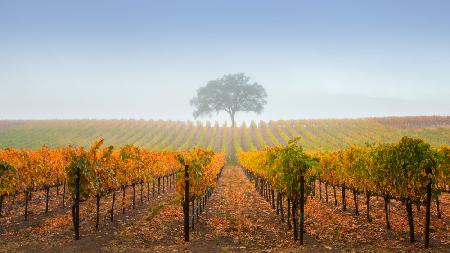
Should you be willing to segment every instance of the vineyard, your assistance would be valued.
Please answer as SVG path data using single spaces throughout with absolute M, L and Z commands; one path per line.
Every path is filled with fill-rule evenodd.
M 325 120 L 298 120 L 243 123 L 234 130 L 228 126 L 211 123 L 202 124 L 195 122 L 128 120 L 68 120 L 0 121 L 0 148 L 10 147 L 24 149 L 38 149 L 45 145 L 51 148 L 70 145 L 89 147 L 93 139 L 105 138 L 105 145 L 123 146 L 129 144 L 153 150 L 180 150 L 191 149 L 196 147 L 207 148 L 223 152 L 235 150 L 240 151 L 258 150 L 267 146 L 286 145 L 289 140 L 300 135 L 302 139 L 302 144 L 305 150 L 337 150 L 354 144 L 363 145 L 367 142 L 377 143 L 398 141 L 402 136 L 410 136 L 422 139 L 434 146 L 445 144 L 450 145 L 449 131 L 450 127 L 450 116 L 424 116 L 418 117 L 381 118 Z
M 449 117 L 404 117 L 345 120 L 309 120 L 260 122 L 233 128 L 208 124 L 160 121 L 95 120 L 75 121 L 6 121 L 0 122 L 0 252 L 72 251 L 81 252 L 120 252 L 141 249 L 152 252 L 183 251 L 199 252 L 207 248 L 216 251 L 260 252 L 268 249 L 293 251 L 304 250 L 316 252 L 360 249 L 364 251 L 424 251 L 447 252 L 450 248 L 450 158 Z M 238 165 L 226 165 L 227 157 Z
M 43 213 L 48 216 L 50 208 L 49 203 L 51 198 L 60 199 L 57 208 L 65 209 L 67 205 L 71 206 L 71 215 L 75 240 L 80 240 L 80 210 L 82 203 L 95 199 L 95 231 L 99 231 L 101 200 L 110 197 L 111 201 L 107 208 L 110 222 L 114 222 L 114 218 L 116 206 L 116 194 L 121 193 L 121 213 L 125 214 L 127 207 L 127 191 L 132 190 L 131 205 L 135 210 L 138 200 L 142 206 L 144 201 L 176 188 L 179 202 L 185 204 L 187 213 L 192 202 L 192 219 L 187 218 L 187 226 L 194 226 L 195 220 L 204 209 L 207 198 L 211 195 L 225 162 L 225 157 L 223 153 L 216 153 L 211 150 L 196 149 L 181 152 L 159 151 L 152 151 L 128 145 L 115 150 L 113 146 L 103 147 L 104 140 L 100 139 L 89 148 L 67 146 L 62 148 L 52 149 L 45 146 L 36 151 L 13 149 L 7 148 L 0 151 L 0 217 L 6 217 L 20 223 L 17 211 L 22 210 L 23 214 L 23 221 L 28 222 L 30 213 L 36 214 L 40 211 L 30 212 L 30 203 L 33 199 L 33 195 L 44 195 L 45 208 Z M 56 196 L 50 194 L 52 189 L 56 189 Z M 94 212 L 86 208 L 84 212 Z M 3 211 L 5 203 L 8 207 Z
M 381 144 L 377 146 L 353 146 L 333 152 L 315 152 L 310 154 L 304 153 L 302 147 L 297 145 L 297 140 L 290 141 L 287 146 L 268 148 L 262 151 L 240 152 L 239 157 L 239 163 L 246 169 L 250 178 L 255 181 L 255 188 L 272 203 L 275 208 L 275 195 L 277 212 L 281 211 L 282 218 L 284 216 L 282 207 L 283 197 L 287 198 L 288 213 L 287 218 L 291 229 L 290 219 L 292 215 L 294 240 L 300 239 L 300 243 L 303 244 L 305 195 L 309 192 L 315 194 L 316 181 L 319 181 L 319 195 L 321 200 L 321 183 L 325 184 L 325 201 L 329 202 L 328 186 L 333 187 L 334 205 L 337 206 L 337 200 L 336 187 L 341 188 L 342 210 L 346 211 L 346 190 L 353 192 L 355 215 L 359 215 L 358 204 L 358 194 L 365 195 L 365 200 L 367 222 L 371 222 L 370 209 L 370 200 L 372 196 L 382 197 L 384 202 L 386 229 L 392 229 L 389 221 L 391 200 L 400 201 L 405 204 L 409 228 L 410 243 L 415 241 L 414 221 L 412 205 L 414 204 L 419 208 L 426 205 L 425 238 L 425 247 L 429 247 L 430 233 L 431 198 L 436 199 L 436 219 L 442 218 L 439 202 L 439 194 L 450 191 L 450 146 L 443 146 L 434 150 L 426 143 L 419 139 L 412 139 L 404 136 L 398 144 Z M 299 230 L 296 223 L 300 224 Z

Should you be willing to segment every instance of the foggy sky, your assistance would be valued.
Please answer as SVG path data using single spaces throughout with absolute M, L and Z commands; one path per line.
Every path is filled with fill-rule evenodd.
M 450 1 L 379 0 L 375 1 L 331 1 L 72 1 L 0 1 L 0 119 L 95 118 L 117 118 L 193 120 L 189 101 L 199 87 L 225 74 L 243 72 L 265 87 L 268 94 L 268 104 L 263 114 L 237 114 L 237 120 L 260 119 L 345 118 L 397 115 L 450 115 Z M 210 120 L 228 119 L 224 113 Z

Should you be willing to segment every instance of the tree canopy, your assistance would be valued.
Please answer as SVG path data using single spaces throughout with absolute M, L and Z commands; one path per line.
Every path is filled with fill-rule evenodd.
M 230 115 L 233 128 L 235 124 L 235 116 L 237 112 L 250 112 L 261 113 L 267 103 L 267 94 L 264 87 L 255 82 L 250 84 L 250 78 L 243 73 L 225 75 L 219 79 L 209 81 L 205 86 L 198 89 L 197 94 L 190 102 L 195 109 L 193 114 L 195 118 L 206 115 L 209 116 L 213 113 L 219 113 L 220 111 L 224 111 Z

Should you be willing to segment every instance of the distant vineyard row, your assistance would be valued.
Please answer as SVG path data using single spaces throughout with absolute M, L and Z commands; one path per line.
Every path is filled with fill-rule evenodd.
M 244 151 L 260 149 L 266 146 L 285 144 L 290 139 L 300 135 L 302 144 L 306 150 L 334 150 L 343 148 L 352 144 L 363 145 L 367 142 L 395 142 L 405 135 L 421 138 L 434 146 L 438 146 L 442 144 L 450 144 L 450 117 L 444 116 L 432 116 L 428 117 L 408 117 L 325 120 L 294 120 L 274 121 L 244 124 L 234 129 L 218 123 L 210 123 L 202 124 L 198 122 L 126 120 L 44 120 L 22 121 L 0 121 L 0 148 L 11 147 L 29 149 L 37 149 L 44 145 L 51 147 L 56 147 L 70 144 L 88 147 L 92 139 L 103 138 L 107 139 L 107 145 L 122 146 L 130 143 L 142 147 L 158 150 L 183 150 L 196 147 L 211 148 L 217 151 Z

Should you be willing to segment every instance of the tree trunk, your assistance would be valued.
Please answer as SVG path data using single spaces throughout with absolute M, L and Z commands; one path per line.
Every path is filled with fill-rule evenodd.
M 229 113 L 231 120 L 232 126 L 230 127 L 234 128 L 235 126 L 235 113 L 236 112 L 233 111 L 229 112 Z
M 280 197 L 280 209 L 281 217 L 281 221 L 284 222 L 284 215 L 283 200 L 283 194 L 281 194 Z
M 147 182 L 147 201 L 151 200 L 150 199 L 150 184 L 151 183 Z
M 326 199 L 326 203 L 328 203 L 328 183 L 325 183 L 325 187 Z

